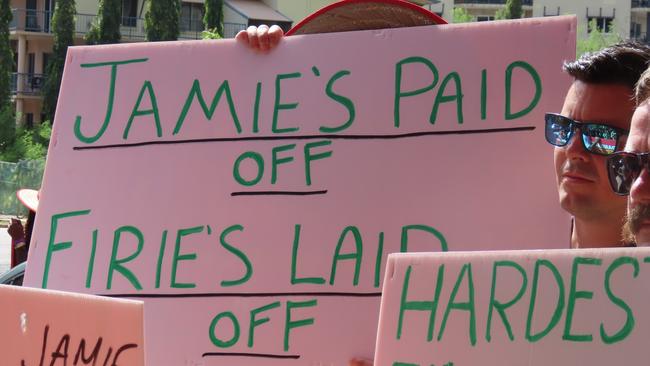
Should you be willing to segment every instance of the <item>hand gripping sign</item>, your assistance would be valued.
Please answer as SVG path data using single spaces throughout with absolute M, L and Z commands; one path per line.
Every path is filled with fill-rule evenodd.
M 543 137 L 543 114 L 559 109 L 571 79 L 561 73 L 561 63 L 575 55 L 575 18 L 560 17 L 484 24 L 438 26 L 287 37 L 274 52 L 260 56 L 231 40 L 74 47 L 69 50 L 43 185 L 26 282 L 34 286 L 145 300 L 148 361 L 151 365 L 218 364 L 345 364 L 351 356 L 372 357 L 385 258 L 390 252 L 533 248 L 567 246 L 569 221 L 557 204 L 551 152 Z

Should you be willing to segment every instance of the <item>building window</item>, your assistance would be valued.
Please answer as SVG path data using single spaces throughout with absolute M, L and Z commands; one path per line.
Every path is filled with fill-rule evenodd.
M 35 73 L 35 53 L 28 53 L 28 58 L 27 73 L 31 75 Z
M 561 15 L 561 9 L 559 5 L 556 10 L 547 9 L 547 8 L 545 5 L 543 8 L 543 15 L 544 17 L 551 16 L 557 16 Z
M 180 28 L 181 32 L 186 31 L 198 32 L 202 31 L 204 27 L 202 21 L 204 8 L 204 4 L 192 3 L 182 3 L 181 16 Z
M 642 29 L 642 25 L 639 23 L 632 22 L 631 24 L 630 33 L 630 38 L 634 39 L 638 39 L 641 38 L 642 34 L 641 29 Z
M 495 17 L 493 16 L 477 16 L 476 19 L 477 22 L 487 21 L 491 21 L 495 20 Z
M 25 116 L 26 116 L 25 123 L 27 128 L 33 128 L 34 126 L 34 117 L 33 113 L 26 113 Z
M 122 26 L 134 27 L 136 26 L 137 18 L 137 0 L 123 0 L 122 5 Z
M 11 46 L 13 53 L 13 72 L 17 72 L 18 58 L 17 45 L 17 41 L 11 41 Z
M 25 30 L 30 31 L 40 31 L 39 22 L 39 15 L 37 9 L 37 0 L 26 0 L 26 10 L 25 17 L 26 15 L 25 24 Z
M 49 64 L 49 62 L 51 58 L 51 54 L 49 53 L 43 53 L 42 64 L 43 75 L 47 73 L 47 68 Z
M 44 24 L 44 29 L 47 33 L 51 31 L 50 26 L 51 21 L 55 7 L 55 0 L 45 0 Z
M 592 24 L 592 21 L 595 21 L 595 24 L 598 30 L 602 32 L 608 33 L 612 31 L 612 27 L 614 19 L 613 17 L 605 17 L 599 16 L 597 17 L 589 17 L 587 18 L 588 22 L 588 24 Z M 590 33 L 592 29 L 590 27 L 589 31 Z

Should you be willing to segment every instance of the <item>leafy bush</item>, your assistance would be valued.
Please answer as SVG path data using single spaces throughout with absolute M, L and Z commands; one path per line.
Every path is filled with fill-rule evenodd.
M 466 9 L 458 7 L 453 9 L 453 18 L 452 22 L 455 23 L 461 23 L 474 22 L 476 19 L 472 15 L 468 13 Z
M 33 160 L 43 159 L 46 156 L 51 133 L 51 128 L 50 123 L 46 122 L 38 125 L 33 128 L 19 127 L 15 130 L 15 138 L 0 149 L 0 160 L 8 162 L 17 162 L 24 159 Z
M 146 40 L 151 42 L 158 41 L 170 41 L 177 40 L 180 33 L 180 27 L 179 22 L 181 10 L 181 0 L 148 0 L 146 3 L 148 7 L 145 17 L 145 26 Z
M 215 27 L 214 29 L 210 29 L 202 31 L 202 39 L 222 39 L 222 36 L 219 34 L 217 29 Z
M 16 134 L 16 120 L 14 112 L 11 103 L 3 108 L 0 107 L 0 152 L 5 151 L 9 146 L 13 144 Z
M 592 19 L 588 25 L 588 29 L 589 33 L 587 38 L 579 38 L 577 42 L 577 49 L 576 51 L 577 57 L 589 52 L 595 52 L 621 41 L 623 38 L 614 32 L 605 32 L 598 27 L 595 19 Z M 611 30 L 615 29 L 615 25 L 612 21 L 609 26 Z
M 16 163 L 4 162 L 0 161 L 0 213 L 7 214 L 25 216 L 28 212 L 26 207 L 17 200 L 16 193 L 19 189 L 25 188 L 40 189 L 45 163 L 45 159 L 37 160 L 21 160 Z
M 219 35 L 219 38 L 212 37 L 206 37 L 205 33 L 203 33 L 203 39 L 218 39 L 223 37 L 224 28 L 223 21 L 223 0 L 205 0 L 204 5 L 204 15 L 203 19 L 204 27 L 207 30 L 211 33 L 215 33 Z

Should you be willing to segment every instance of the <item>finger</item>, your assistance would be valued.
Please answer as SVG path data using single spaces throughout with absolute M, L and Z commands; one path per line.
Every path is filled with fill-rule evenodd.
M 243 44 L 248 45 L 249 41 L 248 34 L 246 30 L 240 30 L 235 37 L 236 41 Z
M 248 35 L 248 40 L 249 46 L 251 49 L 258 50 L 259 48 L 259 40 L 257 34 L 257 27 L 255 26 L 249 26 L 246 31 Z
M 269 30 L 268 34 L 269 34 L 270 45 L 269 45 L 271 50 L 272 49 L 276 47 L 283 37 L 284 35 L 283 29 L 276 25 L 273 25 Z
M 268 51 L 270 46 L 269 33 L 269 27 L 265 25 L 260 25 L 257 29 L 257 35 L 259 46 L 259 50 L 263 52 L 264 52 Z

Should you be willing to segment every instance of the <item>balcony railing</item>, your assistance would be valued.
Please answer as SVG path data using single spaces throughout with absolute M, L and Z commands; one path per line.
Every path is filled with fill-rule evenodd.
M 26 9 L 12 9 L 13 20 L 10 24 L 10 30 L 15 31 L 22 31 L 44 33 L 52 33 L 52 12 Z M 120 30 L 123 40 L 145 40 L 144 19 L 133 17 L 123 17 Z M 192 23 L 181 19 L 180 24 L 181 31 L 178 39 L 201 39 L 202 28 L 202 24 L 196 22 Z M 96 15 L 76 13 L 75 18 L 75 34 L 82 36 L 88 33 L 94 20 Z M 238 31 L 246 29 L 247 24 L 228 23 L 224 23 L 224 38 L 233 38 Z
M 52 19 L 53 11 L 47 11 L 27 9 L 12 9 L 13 20 L 10 24 L 10 30 L 23 31 L 41 33 L 52 33 Z M 82 14 L 75 14 L 75 33 L 80 35 L 87 34 L 96 15 Z
M 10 24 L 10 30 L 17 30 L 35 32 L 50 32 L 52 12 L 48 11 L 41 11 L 29 9 L 12 9 L 12 20 Z
M 11 93 L 14 95 L 18 94 L 27 95 L 40 95 L 45 82 L 45 76 L 42 74 L 16 73 L 12 73 L 11 82 Z
M 506 1 L 507 0 L 455 0 L 455 4 L 478 4 L 499 5 L 505 5 Z M 523 6 L 532 6 L 533 2 L 533 0 L 523 0 L 522 3 Z
M 650 8 L 650 0 L 632 0 L 631 8 Z

